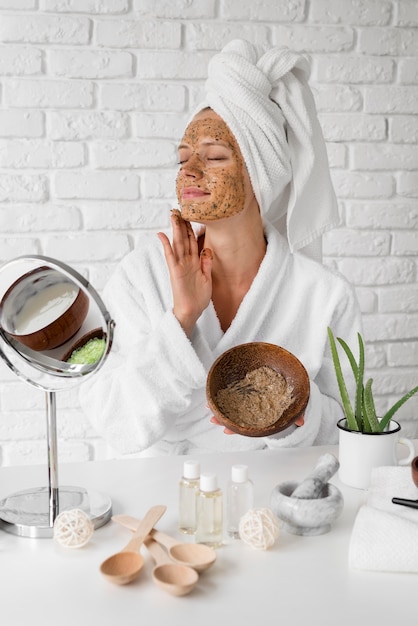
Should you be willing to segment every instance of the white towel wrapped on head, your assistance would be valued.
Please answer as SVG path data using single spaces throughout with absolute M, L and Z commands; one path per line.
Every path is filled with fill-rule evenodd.
M 210 107 L 226 122 L 239 144 L 262 215 L 277 228 L 281 219 L 287 213 L 286 224 L 289 243 L 291 251 L 303 248 L 340 222 L 335 194 L 331 182 L 325 144 L 317 116 L 313 97 L 307 82 L 309 70 L 306 60 L 286 48 L 275 47 L 265 52 L 249 42 L 242 40 L 233 40 L 211 59 L 208 70 L 208 78 L 205 85 L 206 95 L 205 101 L 196 109 L 195 113 L 205 107 Z

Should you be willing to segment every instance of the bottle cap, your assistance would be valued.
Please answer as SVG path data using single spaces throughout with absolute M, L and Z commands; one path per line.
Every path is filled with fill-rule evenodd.
M 189 460 L 184 462 L 183 471 L 183 476 L 188 479 L 198 479 L 200 475 L 200 465 L 198 461 L 193 460 Z
M 217 476 L 214 474 L 201 474 L 200 479 L 200 487 L 201 491 L 207 492 L 211 492 L 216 491 L 218 487 L 217 484 Z
M 239 483 L 243 483 L 247 481 L 248 479 L 248 466 L 246 465 L 234 465 L 233 467 L 232 465 L 231 477 L 233 482 Z

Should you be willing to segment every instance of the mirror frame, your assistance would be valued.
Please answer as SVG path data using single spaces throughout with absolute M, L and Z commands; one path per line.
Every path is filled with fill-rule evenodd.
M 0 326 L 0 338 L 9 349 L 27 364 L 43 373 L 53 377 L 78 379 L 91 373 L 96 372 L 101 368 L 109 353 L 113 342 L 114 322 L 98 294 L 89 281 L 73 269 L 61 262 L 50 257 L 38 255 L 23 255 L 9 261 L 0 266 L 0 274 L 3 268 L 17 264 L 23 261 L 32 262 L 38 262 L 52 269 L 57 269 L 84 291 L 94 302 L 102 316 L 106 343 L 104 352 L 99 361 L 93 364 L 79 365 L 64 362 L 32 349 L 19 342 Z M 40 383 L 25 375 L 4 351 L 0 340 L 0 355 L 12 371 L 19 377 L 35 387 L 50 391 L 62 388 L 52 383 L 48 385 Z

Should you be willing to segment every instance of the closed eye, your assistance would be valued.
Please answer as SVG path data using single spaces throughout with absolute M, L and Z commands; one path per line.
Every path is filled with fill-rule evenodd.
M 228 157 L 209 157 L 208 156 L 207 161 L 224 161 L 228 159 Z M 180 160 L 176 163 L 179 165 L 183 165 L 185 162 L 186 164 L 189 159 L 187 158 L 185 158 Z

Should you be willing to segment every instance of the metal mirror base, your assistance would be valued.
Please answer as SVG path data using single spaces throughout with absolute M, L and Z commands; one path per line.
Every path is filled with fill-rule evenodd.
M 9 533 L 24 537 L 39 538 L 49 538 L 53 536 L 53 522 L 51 518 L 50 503 L 50 491 L 48 487 L 40 487 L 14 493 L 0 501 L 0 528 Z M 77 508 L 83 510 L 90 518 L 96 530 L 110 520 L 112 513 L 112 504 L 110 499 L 107 495 L 97 492 L 88 491 L 80 487 L 64 486 L 58 489 L 58 509 L 54 515 L 53 520 L 60 512 Z

